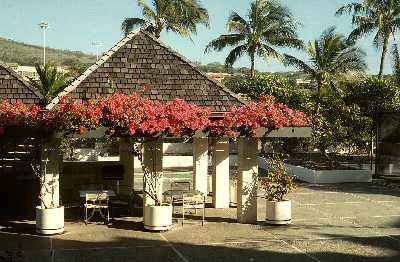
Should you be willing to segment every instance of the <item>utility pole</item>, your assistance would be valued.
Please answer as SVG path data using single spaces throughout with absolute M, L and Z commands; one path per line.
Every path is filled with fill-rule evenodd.
M 48 27 L 48 22 L 42 21 L 39 25 L 42 30 L 43 28 L 43 66 L 47 65 L 46 64 L 46 31 Z

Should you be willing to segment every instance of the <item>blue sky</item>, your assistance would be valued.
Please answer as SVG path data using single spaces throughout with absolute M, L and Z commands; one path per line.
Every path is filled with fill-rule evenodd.
M 136 0 L 5 0 L 1 0 L 0 7 L 0 37 L 28 43 L 42 45 L 42 35 L 38 23 L 43 20 L 49 21 L 50 27 L 47 34 L 47 43 L 50 47 L 81 51 L 95 54 L 95 48 L 91 43 L 98 41 L 103 43 L 100 51 L 106 51 L 116 43 L 122 36 L 120 25 L 125 17 L 136 17 L 142 15 L 136 4 Z M 234 10 L 244 16 L 248 10 L 251 0 L 202 0 L 203 5 L 209 10 L 211 28 L 200 27 L 197 35 L 192 37 L 193 42 L 170 33 L 162 33 L 161 40 L 191 60 L 206 63 L 217 61 L 223 63 L 228 51 L 217 53 L 204 54 L 204 48 L 208 42 L 225 32 L 224 24 L 231 11 Z M 352 28 L 349 17 L 335 17 L 334 12 L 342 5 L 351 1 L 349 0 L 281 0 L 281 2 L 289 7 L 298 21 L 304 25 L 299 31 L 301 39 L 308 41 L 318 37 L 323 30 L 333 25 L 337 26 L 338 31 L 348 34 Z M 368 54 L 369 72 L 377 73 L 379 65 L 379 53 L 372 45 L 371 37 L 360 40 L 359 44 Z M 284 71 L 291 70 L 272 60 L 268 61 L 257 59 L 256 68 L 262 71 Z M 235 66 L 249 66 L 249 61 L 246 57 L 239 60 Z M 305 57 L 302 52 L 294 50 L 283 50 L 300 57 Z M 386 61 L 386 73 L 391 71 L 390 61 Z

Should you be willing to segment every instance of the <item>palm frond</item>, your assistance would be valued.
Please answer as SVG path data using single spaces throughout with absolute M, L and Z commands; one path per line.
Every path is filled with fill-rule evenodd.
M 121 26 L 121 28 L 122 32 L 126 35 L 128 35 L 130 31 L 131 31 L 135 28 L 141 27 L 145 27 L 147 24 L 145 20 L 140 18 L 125 18 Z
M 247 50 L 247 46 L 243 45 L 239 45 L 241 46 L 238 46 L 232 50 L 230 52 L 227 57 L 225 61 L 225 65 L 228 67 L 230 67 L 235 63 L 237 59 L 243 55 Z
M 239 44 L 245 40 L 245 36 L 240 34 L 230 34 L 226 35 L 222 35 L 218 37 L 219 38 L 213 40 L 207 45 L 205 49 L 205 53 L 207 53 L 211 51 L 212 50 L 220 51 L 224 49 L 225 47 L 230 46 L 235 46 Z

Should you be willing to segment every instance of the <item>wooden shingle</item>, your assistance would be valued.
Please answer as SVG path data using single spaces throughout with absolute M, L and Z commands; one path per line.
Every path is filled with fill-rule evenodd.
M 180 98 L 192 103 L 208 107 L 215 112 L 226 112 L 231 106 L 243 104 L 243 100 L 220 84 L 209 78 L 201 72 L 187 60 L 162 43 L 152 35 L 142 30 L 138 30 L 131 33 L 119 42 L 62 92 L 74 98 L 84 98 L 86 93 L 98 96 L 106 96 L 111 94 L 110 89 L 126 93 L 133 93 L 140 85 L 146 85 L 144 96 L 165 102 L 175 98 Z M 58 97 L 48 105 L 49 110 L 58 103 Z M 99 92 L 99 86 L 104 87 Z

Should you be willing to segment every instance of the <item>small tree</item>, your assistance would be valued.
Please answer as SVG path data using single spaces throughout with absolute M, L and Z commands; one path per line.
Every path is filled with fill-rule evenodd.
M 287 169 L 284 163 L 281 158 L 276 155 L 274 155 L 268 159 L 268 171 L 266 177 L 261 179 L 261 186 L 263 190 L 264 188 L 265 194 L 265 198 L 269 201 L 283 201 L 285 196 L 292 191 L 295 187 L 294 182 L 294 178 L 288 175 Z
M 50 103 L 52 99 L 56 97 L 63 89 L 68 86 L 72 79 L 69 75 L 65 73 L 61 73 L 57 71 L 57 67 L 46 64 L 45 66 L 41 66 L 37 64 L 36 66 L 36 70 L 39 77 L 39 80 L 30 79 L 31 85 L 38 90 L 43 97 L 40 103 L 45 106 Z

